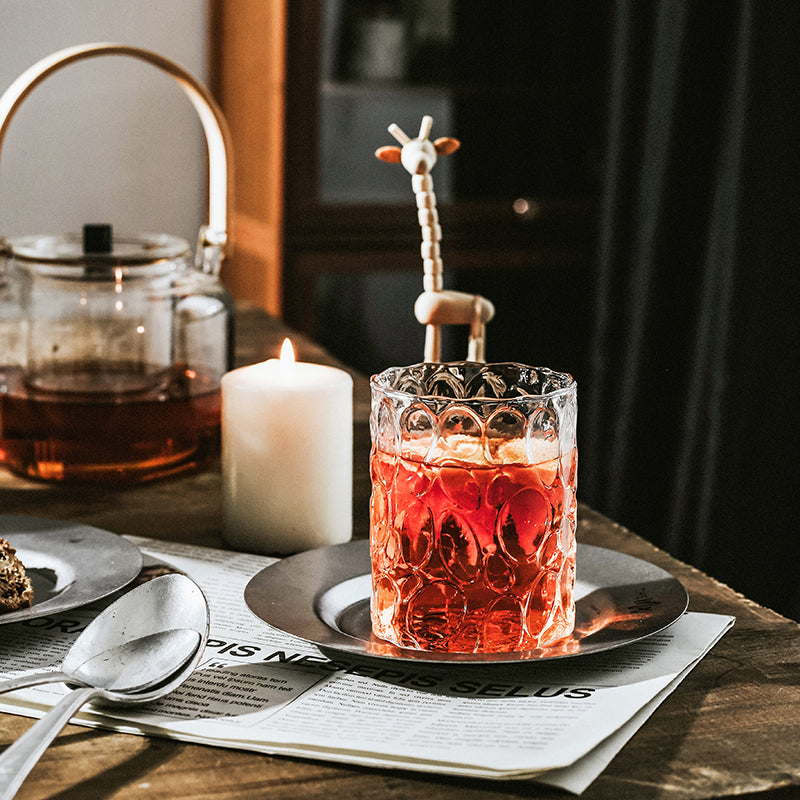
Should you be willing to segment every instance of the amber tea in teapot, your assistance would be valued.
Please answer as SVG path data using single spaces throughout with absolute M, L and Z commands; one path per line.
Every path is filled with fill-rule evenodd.
M 5 391 L 0 395 L 0 417 L 2 430 L 0 457 L 7 467 L 18 474 L 48 480 L 95 480 L 132 482 L 164 476 L 193 467 L 204 467 L 217 456 L 219 449 L 220 394 L 216 382 L 191 370 L 173 367 L 165 378 L 166 390 L 139 394 L 120 403 L 117 393 L 96 393 L 87 403 L 87 396 L 49 396 L 27 390 L 19 368 L 6 369 L 0 376 Z

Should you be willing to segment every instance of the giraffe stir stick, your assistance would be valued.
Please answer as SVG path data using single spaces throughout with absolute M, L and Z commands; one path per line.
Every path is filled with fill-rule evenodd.
M 422 237 L 421 250 L 424 271 L 423 292 L 415 304 L 415 316 L 420 323 L 426 325 L 425 362 L 441 361 L 441 324 L 469 325 L 470 329 L 467 360 L 485 362 L 485 325 L 494 316 L 494 308 L 491 302 L 480 296 L 443 289 L 443 264 L 440 245 L 442 233 L 431 171 L 439 156 L 454 153 L 460 146 L 460 141 L 451 137 L 441 137 L 432 142 L 429 138 L 433 122 L 431 116 L 424 116 L 421 123 L 419 135 L 412 139 L 394 122 L 388 129 L 401 146 L 383 146 L 376 151 L 376 157 L 388 163 L 400 163 L 412 177 L 412 187 L 415 194 Z

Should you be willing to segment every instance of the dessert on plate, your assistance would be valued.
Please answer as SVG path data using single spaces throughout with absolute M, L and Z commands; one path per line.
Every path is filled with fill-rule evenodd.
M 0 537 L 0 613 L 10 612 L 30 607 L 33 601 L 33 588 L 24 567 L 15 550 L 6 539 Z

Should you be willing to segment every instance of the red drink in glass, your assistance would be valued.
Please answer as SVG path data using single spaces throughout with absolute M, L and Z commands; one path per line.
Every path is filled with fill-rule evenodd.
M 577 453 L 574 442 L 574 422 L 561 441 L 555 425 L 537 429 L 536 416 L 509 409 L 509 400 L 504 399 L 488 410 L 488 422 L 466 408 L 463 400 L 434 416 L 415 403 L 397 416 L 378 405 L 371 453 L 372 495 L 371 507 L 372 621 L 374 635 L 403 647 L 454 652 L 498 652 L 527 650 L 550 646 L 572 633 L 574 622 L 574 599 Z M 399 437 L 390 436 L 390 415 L 400 429 Z

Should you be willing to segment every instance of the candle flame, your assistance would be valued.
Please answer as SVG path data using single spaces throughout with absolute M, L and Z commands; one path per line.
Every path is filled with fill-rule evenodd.
M 280 353 L 280 360 L 282 365 L 289 365 L 295 363 L 295 354 L 293 346 L 290 339 L 287 338 L 283 341 Z

